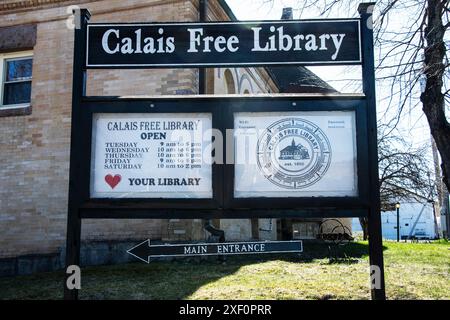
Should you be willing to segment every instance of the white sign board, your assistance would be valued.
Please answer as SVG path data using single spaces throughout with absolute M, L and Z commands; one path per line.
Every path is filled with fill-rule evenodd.
M 357 161 L 355 112 L 351 111 L 312 112 L 264 112 L 234 113 L 235 167 L 235 175 L 234 196 L 238 198 L 259 197 L 304 197 L 357 196 Z
M 212 198 L 212 177 L 211 154 L 207 149 L 210 145 L 212 124 L 212 115 L 207 113 L 133 113 L 120 114 L 106 113 L 99 113 L 93 115 L 93 127 L 90 194 L 92 198 Z

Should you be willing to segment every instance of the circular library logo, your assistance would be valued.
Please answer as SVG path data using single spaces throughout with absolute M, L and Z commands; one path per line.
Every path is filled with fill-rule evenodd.
M 328 138 L 320 128 L 312 122 L 299 118 L 286 118 L 275 122 L 269 126 L 259 138 L 257 146 L 257 161 L 259 168 L 266 178 L 277 186 L 288 189 L 300 189 L 308 187 L 314 184 L 324 176 L 330 165 L 331 161 L 332 151 Z

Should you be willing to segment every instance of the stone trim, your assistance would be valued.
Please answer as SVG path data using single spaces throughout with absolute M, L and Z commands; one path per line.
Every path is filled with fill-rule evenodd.
M 30 11 L 30 10 L 45 9 L 66 6 L 73 5 L 77 5 L 81 7 L 84 4 L 106 1 L 107 0 L 0 0 L 0 14 L 7 14 Z M 154 4 L 146 2 L 127 6 L 125 1 L 125 7 L 117 11 L 135 9 L 157 5 L 161 3 L 167 3 L 168 0 L 164 0 L 159 1 L 155 0 Z M 174 3 L 182 1 L 190 1 L 195 3 L 199 0 L 169 0 Z M 110 12 L 110 9 L 100 11 L 95 14 Z
M 13 108 L 0 108 L 0 118 L 3 117 L 20 116 L 24 116 L 32 114 L 32 109 L 31 105 L 29 106 Z
M 0 12 L 5 11 L 17 11 L 23 9 L 27 9 L 35 7 L 40 7 L 59 6 L 59 4 L 64 3 L 71 2 L 76 3 L 80 3 L 80 1 L 76 1 L 72 0 L 9 0 L 5 0 L 0 3 Z M 82 2 L 88 2 L 86 1 L 81 1 Z M 91 2 L 93 1 L 88 1 Z
M 130 240 L 88 241 L 82 241 L 80 255 L 81 267 L 99 265 L 112 265 L 133 262 L 137 260 L 126 251 L 144 240 L 140 239 L 135 240 L 129 239 Z M 0 277 L 8 277 L 20 275 L 34 274 L 40 272 L 49 272 L 63 269 L 65 266 L 65 247 L 60 247 L 53 252 L 37 254 L 30 254 L 14 257 L 0 258 Z M 152 240 L 152 243 L 163 244 L 159 239 Z M 170 260 L 174 258 L 159 258 L 162 260 Z
M 16 26 L 4 27 L 0 28 L 0 53 L 33 49 L 36 43 L 36 34 L 37 28 L 36 24 L 27 24 L 25 25 L 20 25 Z

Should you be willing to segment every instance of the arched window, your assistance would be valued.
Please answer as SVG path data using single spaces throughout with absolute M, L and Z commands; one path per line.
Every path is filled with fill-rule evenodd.
M 239 90 L 238 88 L 239 93 L 245 94 L 249 94 L 253 93 L 253 88 L 251 79 L 247 73 L 243 73 L 240 78 L 239 83 Z
M 236 92 L 236 90 L 233 77 L 231 71 L 228 69 L 226 69 L 224 73 L 225 82 L 226 82 L 227 93 L 230 94 L 235 94 Z

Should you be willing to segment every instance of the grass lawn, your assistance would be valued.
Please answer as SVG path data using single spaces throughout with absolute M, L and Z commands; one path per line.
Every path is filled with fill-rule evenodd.
M 330 259 L 330 252 L 323 246 L 305 243 L 304 248 L 305 252 L 300 256 L 279 256 L 271 255 L 228 257 L 225 263 L 221 263 L 215 258 L 152 262 L 148 265 L 138 262 L 124 265 L 89 267 L 82 268 L 82 288 L 79 299 L 370 299 L 369 280 L 368 248 L 366 242 L 356 242 L 332 252 L 335 259 Z M 407 243 L 385 242 L 384 249 L 387 293 L 388 299 L 450 299 L 450 243 L 441 241 L 432 243 Z M 0 278 L 0 299 L 61 299 L 63 271 L 55 272 L 5 278 Z

